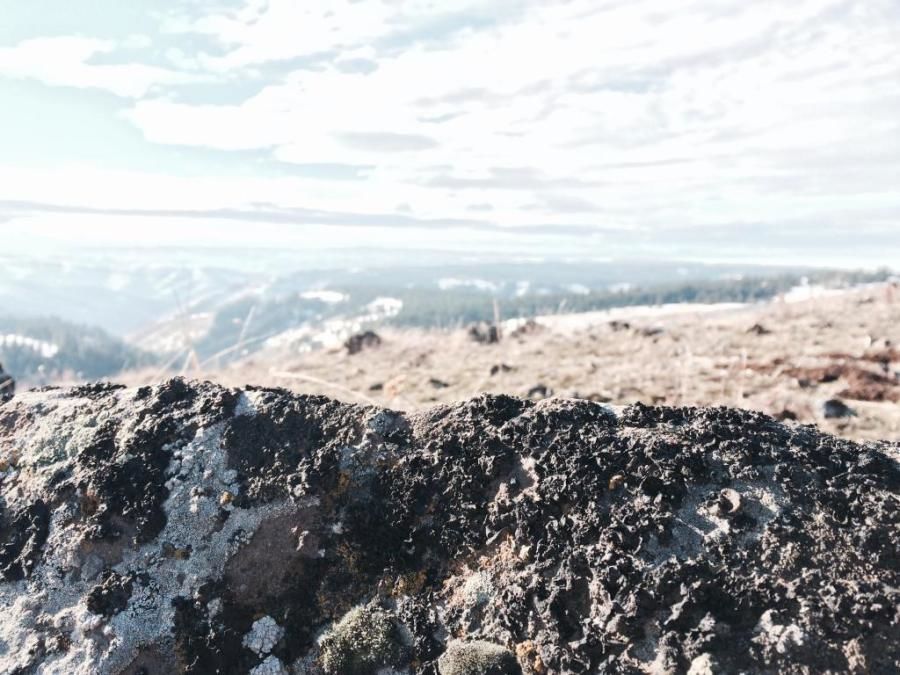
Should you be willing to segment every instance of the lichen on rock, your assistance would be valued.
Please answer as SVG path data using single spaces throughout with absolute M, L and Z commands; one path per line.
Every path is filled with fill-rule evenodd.
M 402 628 L 388 611 L 373 605 L 355 607 L 345 614 L 320 640 L 321 655 L 320 660 L 323 670 L 329 675 L 373 675 L 381 669 L 404 665 L 409 655 L 409 645 Z
M 243 645 L 258 655 L 264 655 L 269 654 L 282 637 L 284 633 L 283 629 L 269 616 L 265 616 L 254 622 L 250 631 L 244 636 Z
M 440 675 L 521 675 L 521 669 L 514 655 L 507 649 L 499 645 L 481 640 L 462 641 L 454 640 L 449 643 L 445 652 L 438 660 L 438 668 Z
M 139 390 L 100 385 L 19 394 L 0 411 L 0 672 L 123 675 L 167 673 L 444 675 L 498 667 L 527 675 L 639 672 L 897 672 L 900 668 L 900 570 L 897 565 L 900 480 L 897 443 L 855 444 L 803 426 L 785 426 L 759 413 L 735 410 L 632 406 L 618 412 L 593 402 L 487 396 L 408 415 L 273 389 L 233 389 L 178 379 Z

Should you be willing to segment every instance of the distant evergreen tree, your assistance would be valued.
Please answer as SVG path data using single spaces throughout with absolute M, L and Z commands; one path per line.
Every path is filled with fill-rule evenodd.
M 49 380 L 64 374 L 71 374 L 84 379 L 98 379 L 113 375 L 127 368 L 149 365 L 157 361 L 154 356 L 133 347 L 99 328 L 74 324 L 53 317 L 39 318 L 6 317 L 0 317 L 0 360 L 4 365 L 6 371 L 21 381 Z

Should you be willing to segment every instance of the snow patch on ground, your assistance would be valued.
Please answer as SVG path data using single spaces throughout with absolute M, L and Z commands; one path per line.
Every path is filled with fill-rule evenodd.
M 20 347 L 32 350 L 47 359 L 53 358 L 59 351 L 59 347 L 52 343 L 26 336 L 15 334 L 0 335 L 0 347 Z
M 349 297 L 349 295 L 338 291 L 326 290 L 312 290 L 301 293 L 300 297 L 311 300 L 317 300 L 329 304 L 335 304 L 346 301 Z
M 473 288 L 482 291 L 496 291 L 498 288 L 497 284 L 486 280 L 477 278 L 471 279 L 447 278 L 443 278 L 438 281 L 438 287 L 442 290 L 450 290 L 458 288 Z
M 673 316 L 679 316 L 695 314 L 699 315 L 737 310 L 747 306 L 742 303 L 712 303 L 708 304 L 692 303 L 674 303 L 654 306 L 641 306 L 614 308 L 607 310 L 566 314 L 554 314 L 535 317 L 536 321 L 560 332 L 566 333 L 608 323 L 613 320 L 634 319 L 655 319 Z

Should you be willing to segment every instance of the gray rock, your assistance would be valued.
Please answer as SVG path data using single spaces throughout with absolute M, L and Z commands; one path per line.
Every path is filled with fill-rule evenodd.
M 856 416 L 857 413 L 840 399 L 829 399 L 822 404 L 822 410 L 823 416 L 827 419 L 832 419 Z
M 96 674 L 177 673 L 471 673 L 492 658 L 524 673 L 663 672 L 896 672 L 900 667 L 900 574 L 896 562 L 900 473 L 897 444 L 856 444 L 744 410 L 632 407 L 616 412 L 590 401 L 555 399 L 536 402 L 491 395 L 410 415 L 270 389 L 229 390 L 212 384 L 176 380 L 139 390 L 100 385 L 20 394 L 0 410 L 0 672 Z

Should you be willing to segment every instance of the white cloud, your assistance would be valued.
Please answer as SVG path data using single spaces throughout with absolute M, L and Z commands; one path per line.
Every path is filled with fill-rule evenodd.
M 846 183 L 840 161 L 824 166 L 810 155 L 828 147 L 836 157 L 891 151 L 888 167 L 861 162 L 853 169 L 868 175 L 871 189 L 896 197 L 889 171 L 900 168 L 900 131 L 892 103 L 900 103 L 900 22 L 889 1 L 801 0 L 792 3 L 697 0 L 666 14 L 666 3 L 643 1 L 600 4 L 590 1 L 521 3 L 522 10 L 485 29 L 462 29 L 449 41 L 424 34 L 403 49 L 381 53 L 372 47 L 404 27 L 421 26 L 431 3 L 331 3 L 313 8 L 277 0 L 252 3 L 234 14 L 206 17 L 191 28 L 219 38 L 230 51 L 207 65 L 232 68 L 333 50 L 331 61 L 312 70 L 298 69 L 238 105 L 188 105 L 163 99 L 139 101 L 128 115 L 150 141 L 230 150 L 268 148 L 283 162 L 376 165 L 361 193 L 377 189 L 424 215 L 463 216 L 473 202 L 492 204 L 508 224 L 553 219 L 589 223 L 704 223 L 739 217 L 775 218 L 787 212 L 815 213 Z M 365 73 L 343 71 L 334 64 L 361 49 L 378 67 Z M 807 195 L 791 204 L 770 192 L 778 185 L 804 184 Z M 468 2 L 458 7 L 440 3 L 445 17 L 488 7 Z
M 526 3 L 521 0 L 508 0 L 505 7 L 479 0 L 452 0 L 448 2 L 436 2 L 432 0 L 330 0 L 326 2 L 304 3 L 293 0 L 246 0 L 241 8 L 209 14 L 193 19 L 180 18 L 168 23 L 169 32 L 205 35 L 227 48 L 225 56 L 204 54 L 203 63 L 212 70 L 225 71 L 278 61 L 367 48 L 374 42 L 391 36 L 428 39 L 428 33 L 464 14 L 486 17 Z
M 503 224 L 615 225 L 642 231 L 662 228 L 842 217 L 857 228 L 897 216 L 900 196 L 895 177 L 900 171 L 900 13 L 895 0 L 762 0 L 750 3 L 739 0 L 629 0 L 391 1 L 300 3 L 288 0 L 248 0 L 238 9 L 169 21 L 163 53 L 174 70 L 139 64 L 116 66 L 90 62 L 118 45 L 84 38 L 39 39 L 0 50 L 0 73 L 71 86 L 102 88 L 137 100 L 125 114 L 150 143 L 230 152 L 257 150 L 286 164 L 368 166 L 362 181 L 262 177 L 238 180 L 211 176 L 190 180 L 84 169 L 52 188 L 67 203 L 125 204 L 187 208 L 242 207 L 263 202 L 289 207 L 378 214 L 408 212 L 419 218 L 492 218 Z M 199 93 L 186 100 L 168 86 L 190 81 L 187 71 L 222 81 L 253 84 L 244 100 L 216 103 Z M 126 40 L 135 48 L 147 43 L 139 35 Z
M 196 76 L 190 76 L 171 70 L 139 63 L 115 64 L 91 64 L 90 59 L 113 52 L 120 46 L 112 41 L 73 36 L 36 38 L 23 41 L 13 47 L 0 47 L 0 76 L 22 79 L 33 79 L 49 85 L 106 90 L 122 97 L 139 98 L 145 95 L 156 85 L 189 83 L 196 80 Z M 123 45 L 129 48 L 139 48 L 146 45 L 147 36 L 131 36 L 123 41 Z

